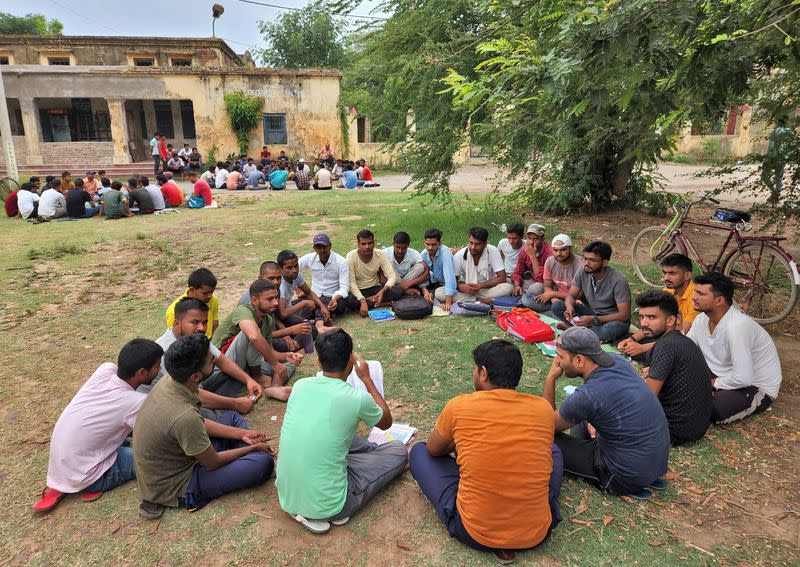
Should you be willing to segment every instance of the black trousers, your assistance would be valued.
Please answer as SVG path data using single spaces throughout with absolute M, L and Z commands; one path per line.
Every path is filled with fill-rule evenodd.
M 397 300 L 398 299 L 403 296 L 403 291 L 397 284 L 386 292 L 383 297 L 383 302 L 385 303 Z M 360 309 L 360 302 L 354 295 L 349 294 L 345 301 L 350 310 L 358 312 Z M 365 289 L 359 289 L 364 298 L 370 297 L 381 291 L 386 286 L 378 285 Z M 375 303 L 368 299 L 367 302 L 369 308 L 371 309 L 375 307 Z

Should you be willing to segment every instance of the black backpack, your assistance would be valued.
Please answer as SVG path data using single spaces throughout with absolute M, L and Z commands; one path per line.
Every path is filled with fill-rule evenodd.
M 398 319 L 412 320 L 423 318 L 432 314 L 433 308 L 432 304 L 421 297 L 408 296 L 397 300 L 392 303 L 392 310 Z

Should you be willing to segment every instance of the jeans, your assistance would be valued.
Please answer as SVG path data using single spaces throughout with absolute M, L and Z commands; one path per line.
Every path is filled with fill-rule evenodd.
M 84 492 L 106 492 L 136 478 L 134 463 L 133 448 L 124 445 L 117 448 L 117 458 L 109 469 L 97 480 L 82 491 Z
M 189 509 L 201 508 L 214 499 L 234 491 L 260 485 L 268 480 L 274 469 L 274 460 L 268 453 L 254 451 L 214 470 L 208 470 L 198 463 L 195 466 L 184 496 L 179 498 L 179 506 Z M 224 425 L 249 429 L 241 414 L 230 411 L 222 414 L 216 421 Z M 227 439 L 211 438 L 213 449 L 218 452 L 246 446 L 242 441 Z
M 272 367 L 255 348 L 243 332 L 239 332 L 230 344 L 228 348 L 225 352 L 226 356 L 233 361 L 246 372 L 251 368 L 260 367 L 261 372 L 272 377 L 274 373 Z M 293 364 L 284 363 L 287 370 L 287 380 L 291 378 L 296 368 Z
M 364 507 L 366 503 L 393 479 L 402 473 L 408 460 L 408 456 L 405 445 L 401 442 L 396 440 L 380 445 L 370 442 L 356 434 L 354 438 L 347 456 L 347 472 L 348 490 L 346 500 L 342 509 L 337 515 L 333 516 L 328 520 L 336 520 L 351 516 Z
M 630 325 L 629 321 L 613 321 L 587 327 L 597 335 L 601 342 L 611 343 L 626 336 L 629 331 Z M 564 300 L 558 300 L 552 304 L 551 309 L 553 316 L 563 322 L 567 322 L 565 314 L 566 306 Z M 595 315 L 594 311 L 588 306 L 584 304 L 575 304 L 575 316 L 588 316 Z
M 161 164 L 161 160 L 160 155 L 153 154 L 152 156 L 154 164 L 154 174 L 158 174 L 159 172 L 159 168 Z
M 70 218 L 82 219 L 85 218 L 90 218 L 96 216 L 100 210 L 100 205 L 84 209 L 86 210 L 84 212 L 81 216 L 73 217 Z
M 412 474 L 424 494 L 435 507 L 439 519 L 447 527 L 449 535 L 474 549 L 481 551 L 491 551 L 491 549 L 474 540 L 464 526 L 456 506 L 456 502 L 460 477 L 460 469 L 455 459 L 448 455 L 439 457 L 432 456 L 427 452 L 427 443 L 417 443 L 412 449 L 409 456 Z M 549 504 L 552 518 L 548 533 L 557 526 L 561 519 L 558 501 L 563 475 L 563 460 L 560 449 L 553 444 L 552 450 L 553 468 L 549 484 Z
M 541 303 L 535 299 L 544 292 L 544 285 L 539 282 L 533 282 L 521 297 L 520 303 L 525 307 L 538 312 L 546 312 L 550 310 L 552 306 L 552 302 Z

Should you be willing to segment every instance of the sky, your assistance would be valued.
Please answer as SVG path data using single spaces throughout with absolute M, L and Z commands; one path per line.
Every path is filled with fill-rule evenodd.
M 49 19 L 58 19 L 64 24 L 63 35 L 153 36 L 192 37 L 210 37 L 212 32 L 211 6 L 216 2 L 208 0 L 184 0 L 180 1 L 160 0 L 0 0 L 0 11 L 21 15 L 28 13 L 42 13 Z M 216 36 L 226 40 L 234 51 L 241 53 L 246 49 L 265 46 L 257 27 L 258 20 L 272 20 L 286 10 L 249 4 L 238 0 L 216 0 L 226 9 L 216 23 Z M 262 0 L 270 4 L 299 8 L 305 7 L 309 0 Z M 382 15 L 370 11 L 378 4 L 378 0 L 367 0 L 355 13 L 361 15 Z

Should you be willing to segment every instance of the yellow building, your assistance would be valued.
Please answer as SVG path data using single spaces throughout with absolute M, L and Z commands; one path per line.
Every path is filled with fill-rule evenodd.
M 342 128 L 338 110 L 341 73 L 333 70 L 256 68 L 249 53 L 237 54 L 219 38 L 173 38 L 26 36 L 0 36 L 0 61 L 19 169 L 43 172 L 46 166 L 73 165 L 101 166 L 150 160 L 149 141 L 155 131 L 163 132 L 176 151 L 186 143 L 197 147 L 204 159 L 215 145 L 220 159 L 239 150 L 224 109 L 223 96 L 238 91 L 263 98 L 262 122 L 250 135 L 250 155 L 257 158 L 263 144 L 276 156 L 281 149 L 291 156 L 314 158 L 325 142 L 330 142 L 337 154 L 342 150 Z

